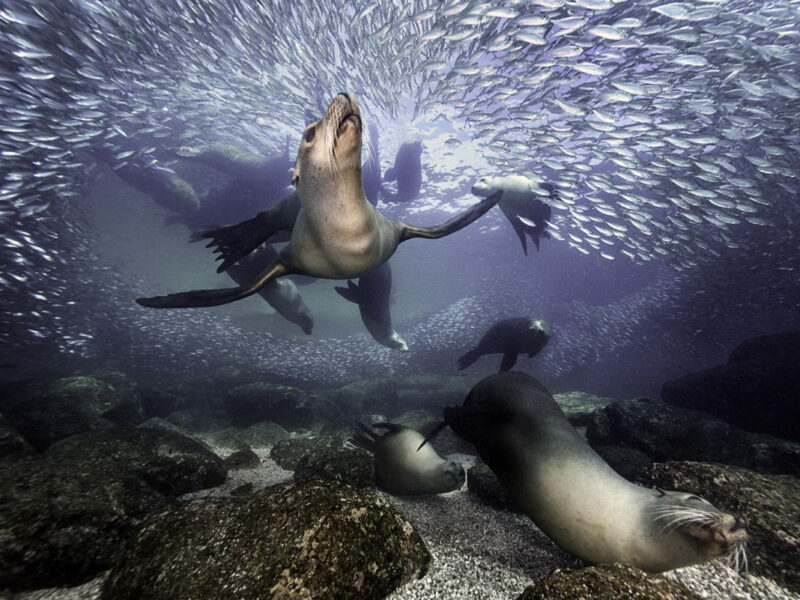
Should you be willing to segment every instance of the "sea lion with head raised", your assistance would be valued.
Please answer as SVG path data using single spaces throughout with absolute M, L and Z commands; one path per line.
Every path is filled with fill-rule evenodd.
M 561 547 L 588 562 L 601 564 L 622 562 L 653 573 L 704 562 L 722 555 L 742 552 L 748 535 L 735 517 L 720 511 L 708 502 L 691 494 L 647 488 L 630 483 L 615 472 L 580 436 L 569 422 L 549 392 L 535 379 L 521 372 L 509 372 L 488 376 L 472 389 L 462 406 L 445 408 L 445 421 L 461 437 L 475 445 L 478 452 L 508 490 L 515 503 L 538 527 Z
M 357 445 L 373 453 L 377 486 L 388 492 L 400 495 L 445 493 L 459 489 L 465 481 L 465 471 L 460 463 L 444 459 L 429 445 L 419 448 L 425 437 L 415 430 L 392 423 L 375 423 L 373 427 L 386 429 L 387 433 L 381 436 L 362 424 L 356 423 L 364 434 L 356 434 L 352 441 Z
M 235 288 L 192 291 L 136 300 L 140 305 L 156 308 L 179 308 L 221 305 L 253 295 L 271 279 L 292 273 L 332 279 L 346 279 L 358 277 L 387 261 L 402 242 L 415 237 L 433 239 L 444 237 L 468 225 L 491 209 L 503 197 L 500 191 L 482 200 L 442 225 L 433 227 L 419 227 L 386 218 L 369 203 L 364 192 L 361 167 L 362 124 L 358 105 L 349 95 L 342 93 L 333 98 L 322 120 L 308 126 L 304 131 L 292 179 L 297 189 L 301 207 L 293 228 L 290 242 L 282 249 L 274 262 L 249 283 Z

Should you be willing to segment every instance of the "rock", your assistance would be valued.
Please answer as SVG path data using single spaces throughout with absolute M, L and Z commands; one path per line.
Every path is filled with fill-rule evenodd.
M 54 460 L 88 464 L 93 463 L 112 472 L 125 473 L 138 477 L 160 493 L 172 497 L 193 491 L 219 485 L 226 480 L 226 472 L 222 460 L 197 441 L 176 433 L 159 429 L 136 429 L 102 432 L 90 432 L 73 436 L 55 444 L 49 449 L 46 456 Z
M 262 421 L 244 429 L 238 432 L 239 438 L 253 448 L 271 448 L 279 441 L 291 438 L 290 434 L 281 426 L 268 421 Z
M 692 373 L 665 383 L 660 394 L 664 401 L 677 406 L 702 410 L 740 427 L 800 442 L 800 410 L 796 401 L 800 396 L 800 331 L 789 334 L 766 336 L 745 341 L 732 352 L 729 363 L 708 370 Z
M 319 417 L 331 412 L 322 405 L 327 403 L 319 395 L 307 392 L 296 387 L 266 383 L 255 383 L 237 387 L 229 391 L 225 398 L 224 403 L 232 424 L 241 428 L 250 426 L 260 421 L 269 420 L 289 430 L 307 429 L 313 426 Z
M 253 468 L 259 466 L 261 462 L 258 456 L 249 448 L 246 448 L 235 451 L 224 459 L 223 462 L 224 467 L 228 470 L 232 470 L 248 468 Z
M 295 478 L 301 480 L 314 478 L 339 482 L 362 488 L 375 486 L 374 462 L 371 454 L 364 449 L 339 446 L 332 446 L 318 449 L 302 457 L 298 462 L 295 469 Z
M 207 406 L 196 406 L 171 413 L 164 419 L 179 428 L 182 432 L 193 433 L 206 432 L 219 430 L 230 426 L 230 422 L 214 414 Z
M 635 449 L 622 446 L 603 445 L 594 447 L 594 450 L 620 475 L 624 478 L 630 481 L 637 481 L 647 476 L 647 474 L 653 462 L 647 455 L 640 451 Z
M 516 600 L 572 600 L 580 598 L 582 600 L 618 600 L 622 598 L 629 600 L 701 600 L 698 596 L 680 584 L 656 575 L 651 575 L 635 568 L 619 564 L 604 566 L 594 566 L 576 570 L 556 569 L 547 577 L 527 588 Z
M 397 386 L 394 380 L 385 378 L 378 378 L 374 379 L 360 379 L 339 388 L 326 390 L 324 394 L 338 409 L 339 413 L 335 417 L 348 419 L 361 414 L 373 412 L 395 412 L 398 406 L 404 406 L 398 399 Z
M 105 374 L 113 384 L 94 376 L 78 376 L 59 379 L 51 383 L 22 383 L 9 386 L 7 392 L 0 396 L 0 411 L 34 447 L 41 450 L 58 440 L 83 431 L 112 428 L 119 425 L 134 426 L 144 420 L 144 413 L 136 384 L 122 374 Z
M 330 437 L 315 437 L 313 438 L 292 438 L 280 441 L 275 444 L 270 452 L 270 456 L 281 468 L 293 471 L 296 469 L 299 462 L 304 456 L 323 449 L 343 446 L 341 440 Z
M 478 463 L 467 471 L 467 486 L 469 491 L 473 493 L 485 503 L 491 506 L 516 511 L 516 507 L 505 488 L 491 469 L 484 463 Z
M 747 545 L 748 562 L 751 573 L 768 577 L 796 593 L 800 593 L 800 571 L 797 566 L 800 555 L 800 481 L 795 477 L 784 475 L 768 475 L 756 473 L 748 469 L 714 464 L 686 462 L 670 462 L 653 465 L 647 484 L 670 489 L 676 489 L 700 495 L 719 508 L 736 516 L 744 522 L 749 537 Z
M 685 409 L 663 403 L 646 400 L 627 400 L 614 402 L 592 416 L 587 431 L 587 438 L 592 446 L 612 445 L 625 446 L 642 452 L 655 461 L 662 462 L 673 460 L 698 460 L 718 462 L 752 468 L 760 472 L 781 472 L 800 475 L 800 444 L 741 430 L 699 411 Z
M 583 427 L 587 426 L 593 413 L 614 402 L 614 399 L 578 391 L 554 394 L 554 398 L 566 416 L 575 427 Z
M 0 460 L 5 459 L 22 457 L 36 454 L 35 450 L 4 417 L 0 412 Z
M 141 393 L 144 412 L 147 417 L 165 417 L 173 413 L 191 408 L 195 400 L 193 391 L 188 385 L 182 384 L 155 388 L 154 387 L 144 388 Z
M 103 463 L 44 459 L 26 459 L 0 464 L 0 589 L 7 588 L 16 591 L 53 586 L 77 585 L 89 580 L 98 573 L 111 567 L 115 556 L 123 541 L 134 532 L 138 524 L 149 512 L 165 508 L 167 499 L 134 475 L 115 473 Z
M 355 423 L 359 422 L 368 426 L 378 423 L 388 422 L 388 418 L 384 415 L 379 413 L 360 414 L 353 418 L 339 419 L 335 421 L 324 425 L 320 431 L 320 435 L 334 437 L 344 441 L 351 439 L 354 435 L 360 431 Z
M 422 409 L 418 408 L 404 412 L 392 418 L 390 422 L 410 428 L 420 432 L 427 433 L 439 424 L 442 420 L 441 414 L 437 415 L 426 409 Z
M 125 547 L 104 586 L 102 597 L 106 600 L 186 600 L 235 598 L 239 600 L 253 600 L 267 598 L 357 598 L 365 600 L 383 598 L 398 587 L 427 571 L 431 558 L 413 525 L 372 492 L 330 482 L 293 480 L 243 498 L 203 499 L 176 505 L 150 520 Z
M 235 497 L 238 496 L 244 496 L 252 494 L 254 492 L 255 488 L 253 484 L 248 482 L 241 485 L 231 490 L 231 495 Z
M 468 375 L 443 376 L 426 374 L 405 377 L 396 379 L 397 403 L 385 412 L 393 415 L 398 409 L 409 410 L 419 408 L 434 410 L 453 405 L 461 405 L 475 383 L 475 377 Z

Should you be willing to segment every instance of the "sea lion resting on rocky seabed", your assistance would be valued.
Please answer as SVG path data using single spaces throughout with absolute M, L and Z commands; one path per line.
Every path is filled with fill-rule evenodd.
M 367 201 L 363 187 L 361 164 L 362 126 L 359 107 L 353 98 L 342 92 L 333 99 L 321 120 L 308 126 L 304 132 L 292 179 L 296 185 L 301 207 L 292 231 L 291 239 L 272 264 L 250 282 L 235 288 L 191 291 L 164 296 L 136 299 L 140 305 L 156 308 L 179 308 L 220 305 L 247 297 L 257 292 L 271 279 L 292 273 L 332 279 L 346 279 L 358 277 L 382 264 L 391 257 L 401 242 L 416 237 L 434 239 L 446 236 L 468 225 L 491 209 L 503 197 L 500 191 L 482 200 L 442 225 L 433 227 L 419 227 L 386 218 Z
M 561 547 L 588 562 L 604 564 L 622 562 L 653 573 L 704 562 L 725 554 L 735 557 L 737 564 L 743 558 L 747 535 L 738 519 L 719 510 L 703 499 L 688 493 L 646 488 L 629 482 L 616 473 L 576 432 L 548 391 L 535 379 L 521 372 L 506 372 L 487 377 L 472 389 L 462 406 L 445 408 L 445 422 L 461 437 L 475 445 L 478 452 L 508 490 L 515 503 L 547 535 Z

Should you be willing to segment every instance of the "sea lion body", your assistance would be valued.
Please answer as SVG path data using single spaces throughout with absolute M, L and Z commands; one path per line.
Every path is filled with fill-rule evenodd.
M 282 316 L 289 321 L 298 325 L 307 334 L 311 334 L 313 329 L 313 317 L 304 302 L 295 284 L 287 278 L 269 280 L 258 292 L 260 296 Z M 250 280 L 276 259 L 278 252 L 271 246 L 265 245 L 230 267 L 226 272 L 235 282 L 242 284 Z
M 747 536 L 734 517 L 719 511 L 709 503 L 693 495 L 645 488 L 628 482 L 607 465 L 576 432 L 548 391 L 537 381 L 524 373 L 511 372 L 489 376 L 474 387 L 462 406 L 445 408 L 445 420 L 457 434 L 475 445 L 480 455 L 508 490 L 515 503 L 546 534 L 564 549 L 589 562 L 601 564 L 623 562 L 653 573 L 699 563 L 742 548 Z
M 491 195 L 439 226 L 419 227 L 386 218 L 367 201 L 363 187 L 361 165 L 362 127 L 358 104 L 346 94 L 339 94 L 332 101 L 324 117 L 306 128 L 303 135 L 292 178 L 296 187 L 301 207 L 293 227 L 290 242 L 282 249 L 274 262 L 247 284 L 234 288 L 215 290 L 198 290 L 136 300 L 141 305 L 154 308 L 180 308 L 217 305 L 235 301 L 256 293 L 269 280 L 289 274 L 299 274 L 323 278 L 345 279 L 356 278 L 382 264 L 392 256 L 400 242 L 416 237 L 434 239 L 448 235 L 470 224 L 494 206 L 502 196 L 502 192 Z M 241 246 L 235 241 L 237 230 L 234 225 L 217 242 L 227 263 L 242 258 Z
M 502 353 L 503 357 L 500 367 L 500 371 L 509 371 L 516 362 L 519 353 L 527 353 L 529 358 L 534 356 L 545 347 L 551 334 L 550 328 L 544 321 L 525 317 L 500 320 L 492 325 L 476 346 L 458 358 L 458 369 L 461 370 L 469 366 L 482 356 L 487 354 Z
M 370 450 L 374 454 L 376 481 L 379 487 L 388 492 L 400 495 L 431 494 L 446 493 L 460 488 L 466 479 L 463 467 L 458 462 L 445 460 L 428 444 L 419 449 L 425 437 L 413 429 L 390 423 L 380 423 L 372 426 L 389 430 L 381 437 L 359 423 L 360 428 L 367 435 L 358 435 L 354 440 L 357 444 Z
M 361 276 L 356 284 L 348 279 L 348 287 L 336 287 L 335 290 L 344 298 L 358 305 L 362 321 L 370 334 L 377 342 L 387 347 L 407 352 L 408 347 L 404 339 L 393 329 L 390 308 L 392 280 L 391 270 L 387 262 Z
M 548 201 L 550 197 L 556 197 L 555 189 L 551 184 L 520 175 L 509 176 L 489 176 L 480 178 L 472 187 L 472 193 L 480 197 L 486 197 L 499 190 L 503 190 L 503 199 L 498 205 L 518 236 L 524 252 L 527 256 L 527 240 L 528 236 L 533 241 L 538 252 L 540 245 L 540 239 L 550 237 L 546 229 L 551 218 L 552 209 Z

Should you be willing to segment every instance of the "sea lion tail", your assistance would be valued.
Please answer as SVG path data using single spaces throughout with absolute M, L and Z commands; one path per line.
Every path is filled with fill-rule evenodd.
M 475 349 L 470 350 L 458 358 L 458 370 L 462 370 L 468 367 L 474 363 L 481 355 L 480 351 L 476 347 Z
M 431 227 L 419 227 L 401 223 L 402 228 L 400 238 L 400 242 L 416 237 L 428 239 L 437 239 L 446 236 L 459 230 L 470 224 L 486 213 L 498 203 L 502 197 L 503 191 L 498 189 L 498 191 L 483 199 L 448 221 L 442 225 Z
M 187 308 L 215 306 L 228 303 L 245 298 L 256 293 L 270 280 L 288 273 L 287 267 L 277 259 L 249 283 L 239 287 L 207 290 L 198 290 L 153 297 L 136 299 L 137 303 L 142 306 L 152 308 Z

